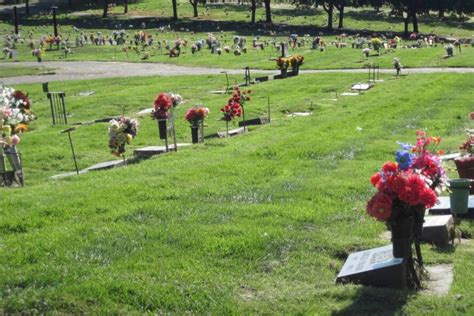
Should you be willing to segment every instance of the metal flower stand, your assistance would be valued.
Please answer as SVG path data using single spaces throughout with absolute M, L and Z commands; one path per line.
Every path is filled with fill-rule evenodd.
M 24 175 L 23 171 L 22 164 L 21 154 L 17 152 L 16 147 L 1 144 L 0 147 L 0 162 L 1 186 L 12 186 L 16 181 L 22 188 L 24 185 Z M 11 170 L 7 170 L 7 159 L 10 165 Z

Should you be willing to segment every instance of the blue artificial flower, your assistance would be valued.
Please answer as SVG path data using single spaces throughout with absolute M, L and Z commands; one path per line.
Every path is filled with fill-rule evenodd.
M 407 169 L 411 166 L 413 158 L 413 156 L 409 151 L 405 150 L 401 151 L 397 151 L 396 154 L 396 160 L 399 165 L 399 168 L 403 170 Z
M 397 144 L 401 146 L 404 151 L 407 151 L 411 149 L 412 147 L 413 149 L 413 145 L 412 145 L 408 143 L 397 142 Z

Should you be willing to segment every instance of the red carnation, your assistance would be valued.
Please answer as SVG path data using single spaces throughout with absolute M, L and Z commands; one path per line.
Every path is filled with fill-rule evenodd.
M 376 218 L 377 220 L 384 221 L 388 220 L 390 218 L 392 211 L 392 200 L 390 196 L 384 193 L 379 192 L 373 196 L 367 205 L 367 211 L 369 215 Z
M 405 178 L 399 175 L 396 176 L 395 175 L 390 183 L 390 190 L 398 194 L 399 193 L 401 192 L 406 185 L 406 181 Z
M 382 167 L 382 171 L 385 173 L 394 173 L 396 172 L 398 168 L 398 164 L 394 162 L 390 161 L 389 161 L 385 163 L 384 164 Z
M 420 199 L 426 208 L 430 208 L 436 205 L 437 200 L 437 196 L 435 192 L 432 190 L 427 188 L 421 192 L 420 195 Z
M 377 185 L 381 180 L 382 179 L 380 174 L 381 173 L 377 172 L 370 178 L 371 183 L 375 188 Z
M 425 183 L 418 175 L 412 175 L 407 178 L 406 182 L 406 186 L 403 188 L 399 194 L 399 198 L 403 201 L 411 205 L 416 205 L 422 203 L 420 200 L 420 194 L 427 188 Z

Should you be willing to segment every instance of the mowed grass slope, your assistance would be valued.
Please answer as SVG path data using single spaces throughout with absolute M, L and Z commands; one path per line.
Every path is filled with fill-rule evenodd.
M 386 228 L 368 217 L 363 209 L 372 192 L 368 179 L 384 162 L 393 158 L 397 141 L 414 141 L 416 129 L 423 128 L 430 134 L 444 136 L 443 148 L 454 151 L 464 138 L 463 129 L 468 126 L 467 113 L 472 110 L 472 75 L 412 75 L 396 79 L 390 77 L 363 95 L 332 101 L 334 88 L 340 92 L 362 79 L 357 75 L 303 75 L 302 76 L 253 86 L 254 100 L 247 106 L 254 115 L 264 113 L 267 95 L 271 96 L 273 120 L 270 125 L 251 128 L 249 133 L 235 138 L 215 140 L 119 169 L 92 173 L 56 181 L 45 179 L 56 170 L 73 168 L 66 137 L 49 125 L 46 101 L 34 103 L 41 118 L 32 124 L 33 131 L 23 136 L 20 148 L 25 156 L 27 187 L 20 189 L 1 189 L 0 244 L 0 309 L 6 313 L 24 312 L 97 313 L 186 313 L 348 313 L 458 313 L 473 314 L 472 243 L 441 249 L 424 244 L 423 253 L 427 263 L 454 263 L 455 282 L 449 295 L 440 298 L 390 290 L 334 285 L 334 278 L 351 251 L 388 244 L 378 236 Z M 222 79 L 210 77 L 116 79 L 58 84 L 55 88 L 76 92 L 92 89 L 97 92 L 87 102 L 71 97 L 70 106 L 78 120 L 116 114 L 121 105 L 127 105 L 126 114 L 132 113 L 150 103 L 156 92 L 171 90 L 182 94 L 192 104 L 198 99 L 211 108 L 208 130 L 218 130 L 224 127 L 217 113 L 227 96 L 211 95 L 205 92 L 220 86 Z M 106 124 L 80 127 L 73 135 L 77 144 L 80 164 L 86 165 L 109 158 L 106 146 Z M 143 118 L 140 133 L 133 146 L 157 144 L 155 124 L 148 118 Z M 311 107 L 315 114 L 304 118 L 286 118 L 283 111 L 307 110 Z M 37 84 L 16 87 L 30 92 L 33 99 L 42 97 Z M 188 138 L 189 130 L 184 122 L 179 122 L 180 140 Z M 474 233 L 472 222 L 462 222 L 462 229 L 470 234 Z M 110 93 L 110 87 L 122 87 Z

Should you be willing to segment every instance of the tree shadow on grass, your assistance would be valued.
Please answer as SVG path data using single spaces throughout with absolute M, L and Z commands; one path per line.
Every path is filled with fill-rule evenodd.
M 432 248 L 430 249 L 438 253 L 443 254 L 450 254 L 455 252 L 456 251 L 456 247 L 451 244 L 445 245 L 439 245 L 433 244 Z
M 354 315 L 397 315 L 402 313 L 402 310 L 406 303 L 411 293 L 409 290 L 399 290 L 387 288 L 380 288 L 365 286 L 359 288 L 352 303 L 344 309 L 332 313 L 333 316 Z
M 418 22 L 421 24 L 432 27 L 437 26 L 446 26 L 455 28 L 460 27 L 464 29 L 473 30 L 474 28 L 474 23 L 467 18 L 463 18 L 447 17 L 442 20 L 436 18 L 438 17 L 421 15 L 418 19 Z M 402 24 L 403 22 L 400 17 L 385 15 L 387 14 L 380 15 L 376 14 L 372 11 L 366 10 L 360 11 L 350 11 L 345 13 L 345 18 L 350 18 L 355 20 L 380 22 L 394 24 Z

